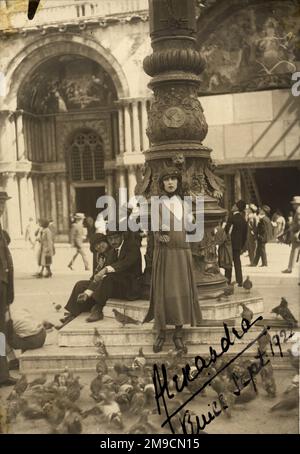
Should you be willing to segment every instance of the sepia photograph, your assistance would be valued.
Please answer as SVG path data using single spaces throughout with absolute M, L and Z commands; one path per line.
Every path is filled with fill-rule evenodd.
M 0 0 L 0 434 L 57 437 L 61 434 L 92 436 L 98 448 L 134 450 L 141 448 L 199 449 L 199 435 L 300 435 L 299 411 L 300 303 L 300 0 Z

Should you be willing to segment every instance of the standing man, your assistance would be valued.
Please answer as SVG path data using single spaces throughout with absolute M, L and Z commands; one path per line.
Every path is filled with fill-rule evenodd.
M 74 217 L 76 221 L 72 224 L 71 231 L 71 245 L 76 248 L 76 252 L 68 266 L 72 271 L 73 265 L 78 255 L 81 255 L 83 262 L 84 262 L 85 270 L 89 270 L 89 264 L 83 248 L 83 243 L 85 236 L 85 229 L 83 223 L 85 217 L 83 213 L 76 213 Z
M 243 279 L 241 261 L 240 256 L 246 245 L 248 228 L 245 216 L 246 202 L 240 199 L 236 204 L 237 210 L 232 212 L 228 219 L 225 229 L 226 234 L 231 234 L 231 238 L 233 258 L 236 280 L 239 287 L 242 287 L 243 283 Z M 229 272 L 226 276 L 229 284 L 231 281 L 231 272 Z
M 0 222 L 0 333 L 1 335 L 0 342 L 2 342 L 0 350 L 0 387 L 5 386 L 13 386 L 17 381 L 9 375 L 9 369 L 5 349 L 5 342 L 7 335 L 7 331 L 8 311 L 9 305 L 13 302 L 14 296 L 13 267 L 13 262 L 8 246 L 10 239 L 8 233 L 3 230 Z M 10 199 L 5 191 L 0 189 L 0 220 L 5 210 L 6 201 Z
M 266 248 L 266 244 L 272 237 L 272 226 L 271 221 L 269 217 L 271 210 L 269 206 L 264 205 L 260 208 L 259 215 L 259 221 L 257 227 L 257 248 L 256 253 L 253 264 L 250 266 L 257 266 L 261 257 L 262 262 L 261 266 L 265 268 L 268 264 L 267 261 Z
M 292 223 L 291 222 L 290 228 L 291 250 L 289 258 L 288 268 L 281 273 L 292 273 L 293 268 L 296 258 L 300 252 L 300 196 L 294 196 L 291 203 L 295 212 Z

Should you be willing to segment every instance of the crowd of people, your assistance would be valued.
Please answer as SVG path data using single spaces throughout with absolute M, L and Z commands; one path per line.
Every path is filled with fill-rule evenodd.
M 148 322 L 154 319 L 157 335 L 153 345 L 153 351 L 157 353 L 162 350 L 165 342 L 167 325 L 174 325 L 173 340 L 176 350 L 188 351 L 183 339 L 183 325 L 201 326 L 202 317 L 195 280 L 190 244 L 186 238 L 186 231 L 175 228 L 176 219 L 184 220 L 185 216 L 193 216 L 192 212 L 185 213 L 181 174 L 175 167 L 162 170 L 159 180 L 160 193 L 166 196 L 163 202 L 170 213 L 170 224 L 167 231 L 159 224 L 159 230 L 154 233 L 154 242 L 150 292 L 150 306 L 144 322 Z M 88 229 L 84 213 L 76 213 L 73 218 L 70 232 L 71 243 L 75 248 L 75 253 L 68 266 L 71 270 L 77 257 L 81 256 L 86 270 L 89 268 L 83 245 L 84 240 L 88 238 L 93 256 L 93 270 L 89 280 L 81 280 L 75 284 L 65 307 L 66 315 L 61 321 L 59 329 L 83 312 L 89 312 L 86 322 L 91 323 L 103 320 L 103 310 L 109 298 L 119 298 L 131 300 L 139 298 L 141 294 L 142 273 L 141 236 L 139 232 L 124 232 L 119 222 L 114 229 L 106 228 L 105 234 L 88 222 Z M 295 196 L 291 202 L 294 212 L 286 222 L 280 211 L 276 210 L 272 217 L 270 206 L 264 205 L 258 208 L 253 204 L 247 205 L 242 199 L 236 202 L 224 223 L 219 225 L 215 232 L 220 268 L 224 268 L 227 281 L 231 284 L 233 267 L 237 286 L 243 286 L 243 273 L 240 256 L 248 250 L 249 266 L 268 266 L 266 244 L 273 240 L 292 245 L 288 267 L 283 273 L 291 273 L 300 250 L 300 196 Z M 43 345 L 45 341 L 45 327 L 35 323 L 30 315 L 11 314 L 10 306 L 14 299 L 13 263 L 8 247 L 10 240 L 7 232 L 3 231 L 0 225 L 0 332 L 4 333 L 7 340 L 7 355 L 12 353 L 12 347 L 25 350 Z M 52 259 L 55 253 L 55 227 L 52 221 L 41 220 L 37 227 L 31 218 L 26 231 L 25 238 L 36 251 L 40 269 L 36 277 L 52 277 L 51 269 Z M 0 386 L 14 384 L 15 380 L 9 375 L 9 365 L 6 356 L 0 356 Z M 6 201 L 10 198 L 5 191 L 0 191 L 0 217 L 4 212 Z
M 248 252 L 249 262 L 249 266 L 256 267 L 261 263 L 260 267 L 268 267 L 268 261 L 266 245 L 271 242 L 277 242 L 291 246 L 291 250 L 287 269 L 281 272 L 291 274 L 296 261 L 299 261 L 300 249 L 300 196 L 295 196 L 291 202 L 293 209 L 286 220 L 279 209 L 276 209 L 271 218 L 271 208 L 267 205 L 263 205 L 259 207 L 252 203 L 247 205 L 243 200 L 239 200 L 232 208 L 227 220 L 216 229 L 216 240 L 218 247 L 219 266 L 225 270 L 225 275 L 229 283 L 231 283 L 232 273 L 233 266 L 235 270 L 235 278 L 238 286 L 242 286 L 243 280 L 241 261 L 241 255 Z

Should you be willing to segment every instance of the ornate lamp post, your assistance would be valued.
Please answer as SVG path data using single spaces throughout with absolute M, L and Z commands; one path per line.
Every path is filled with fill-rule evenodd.
M 215 175 L 210 155 L 212 150 L 201 144 L 207 134 L 208 128 L 198 94 L 200 83 L 200 75 L 205 66 L 205 62 L 197 48 L 196 35 L 196 0 L 149 0 L 150 14 L 150 30 L 153 53 L 144 59 L 144 71 L 153 78 L 148 86 L 153 90 L 153 97 L 148 115 L 149 119 L 147 132 L 150 142 L 150 148 L 145 154 L 146 162 L 142 194 L 148 198 L 159 194 L 158 179 L 162 166 L 176 166 L 182 171 L 185 195 L 204 197 L 205 217 L 205 233 L 202 241 L 192 244 L 194 267 L 200 298 L 210 297 L 222 292 L 227 282 L 221 274 L 217 263 L 216 248 L 214 237 L 214 229 L 227 212 L 218 206 L 218 200 L 222 197 L 223 181 Z M 150 239 L 145 262 L 150 266 L 152 244 Z

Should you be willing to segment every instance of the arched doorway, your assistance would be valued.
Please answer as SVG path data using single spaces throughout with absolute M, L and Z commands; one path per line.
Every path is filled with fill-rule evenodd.
M 22 117 L 25 141 L 24 155 L 17 158 L 24 158 L 32 163 L 32 180 L 37 218 L 53 219 L 58 231 L 58 240 L 65 241 L 69 230 L 71 214 L 79 211 L 96 219 L 96 201 L 114 181 L 113 171 L 107 165 L 112 163 L 119 150 L 118 126 L 118 109 L 115 102 L 118 98 L 118 93 L 111 76 L 99 63 L 87 57 L 72 54 L 55 56 L 45 61 L 32 71 L 20 88 L 18 94 L 18 111 L 22 113 Z
M 95 131 L 90 129 L 80 129 L 75 131 L 71 139 L 67 152 L 67 166 L 69 170 L 70 185 L 72 197 L 71 204 L 72 211 L 82 212 L 86 215 L 95 219 L 97 214 L 96 205 L 97 198 L 105 194 L 104 148 L 102 137 Z

